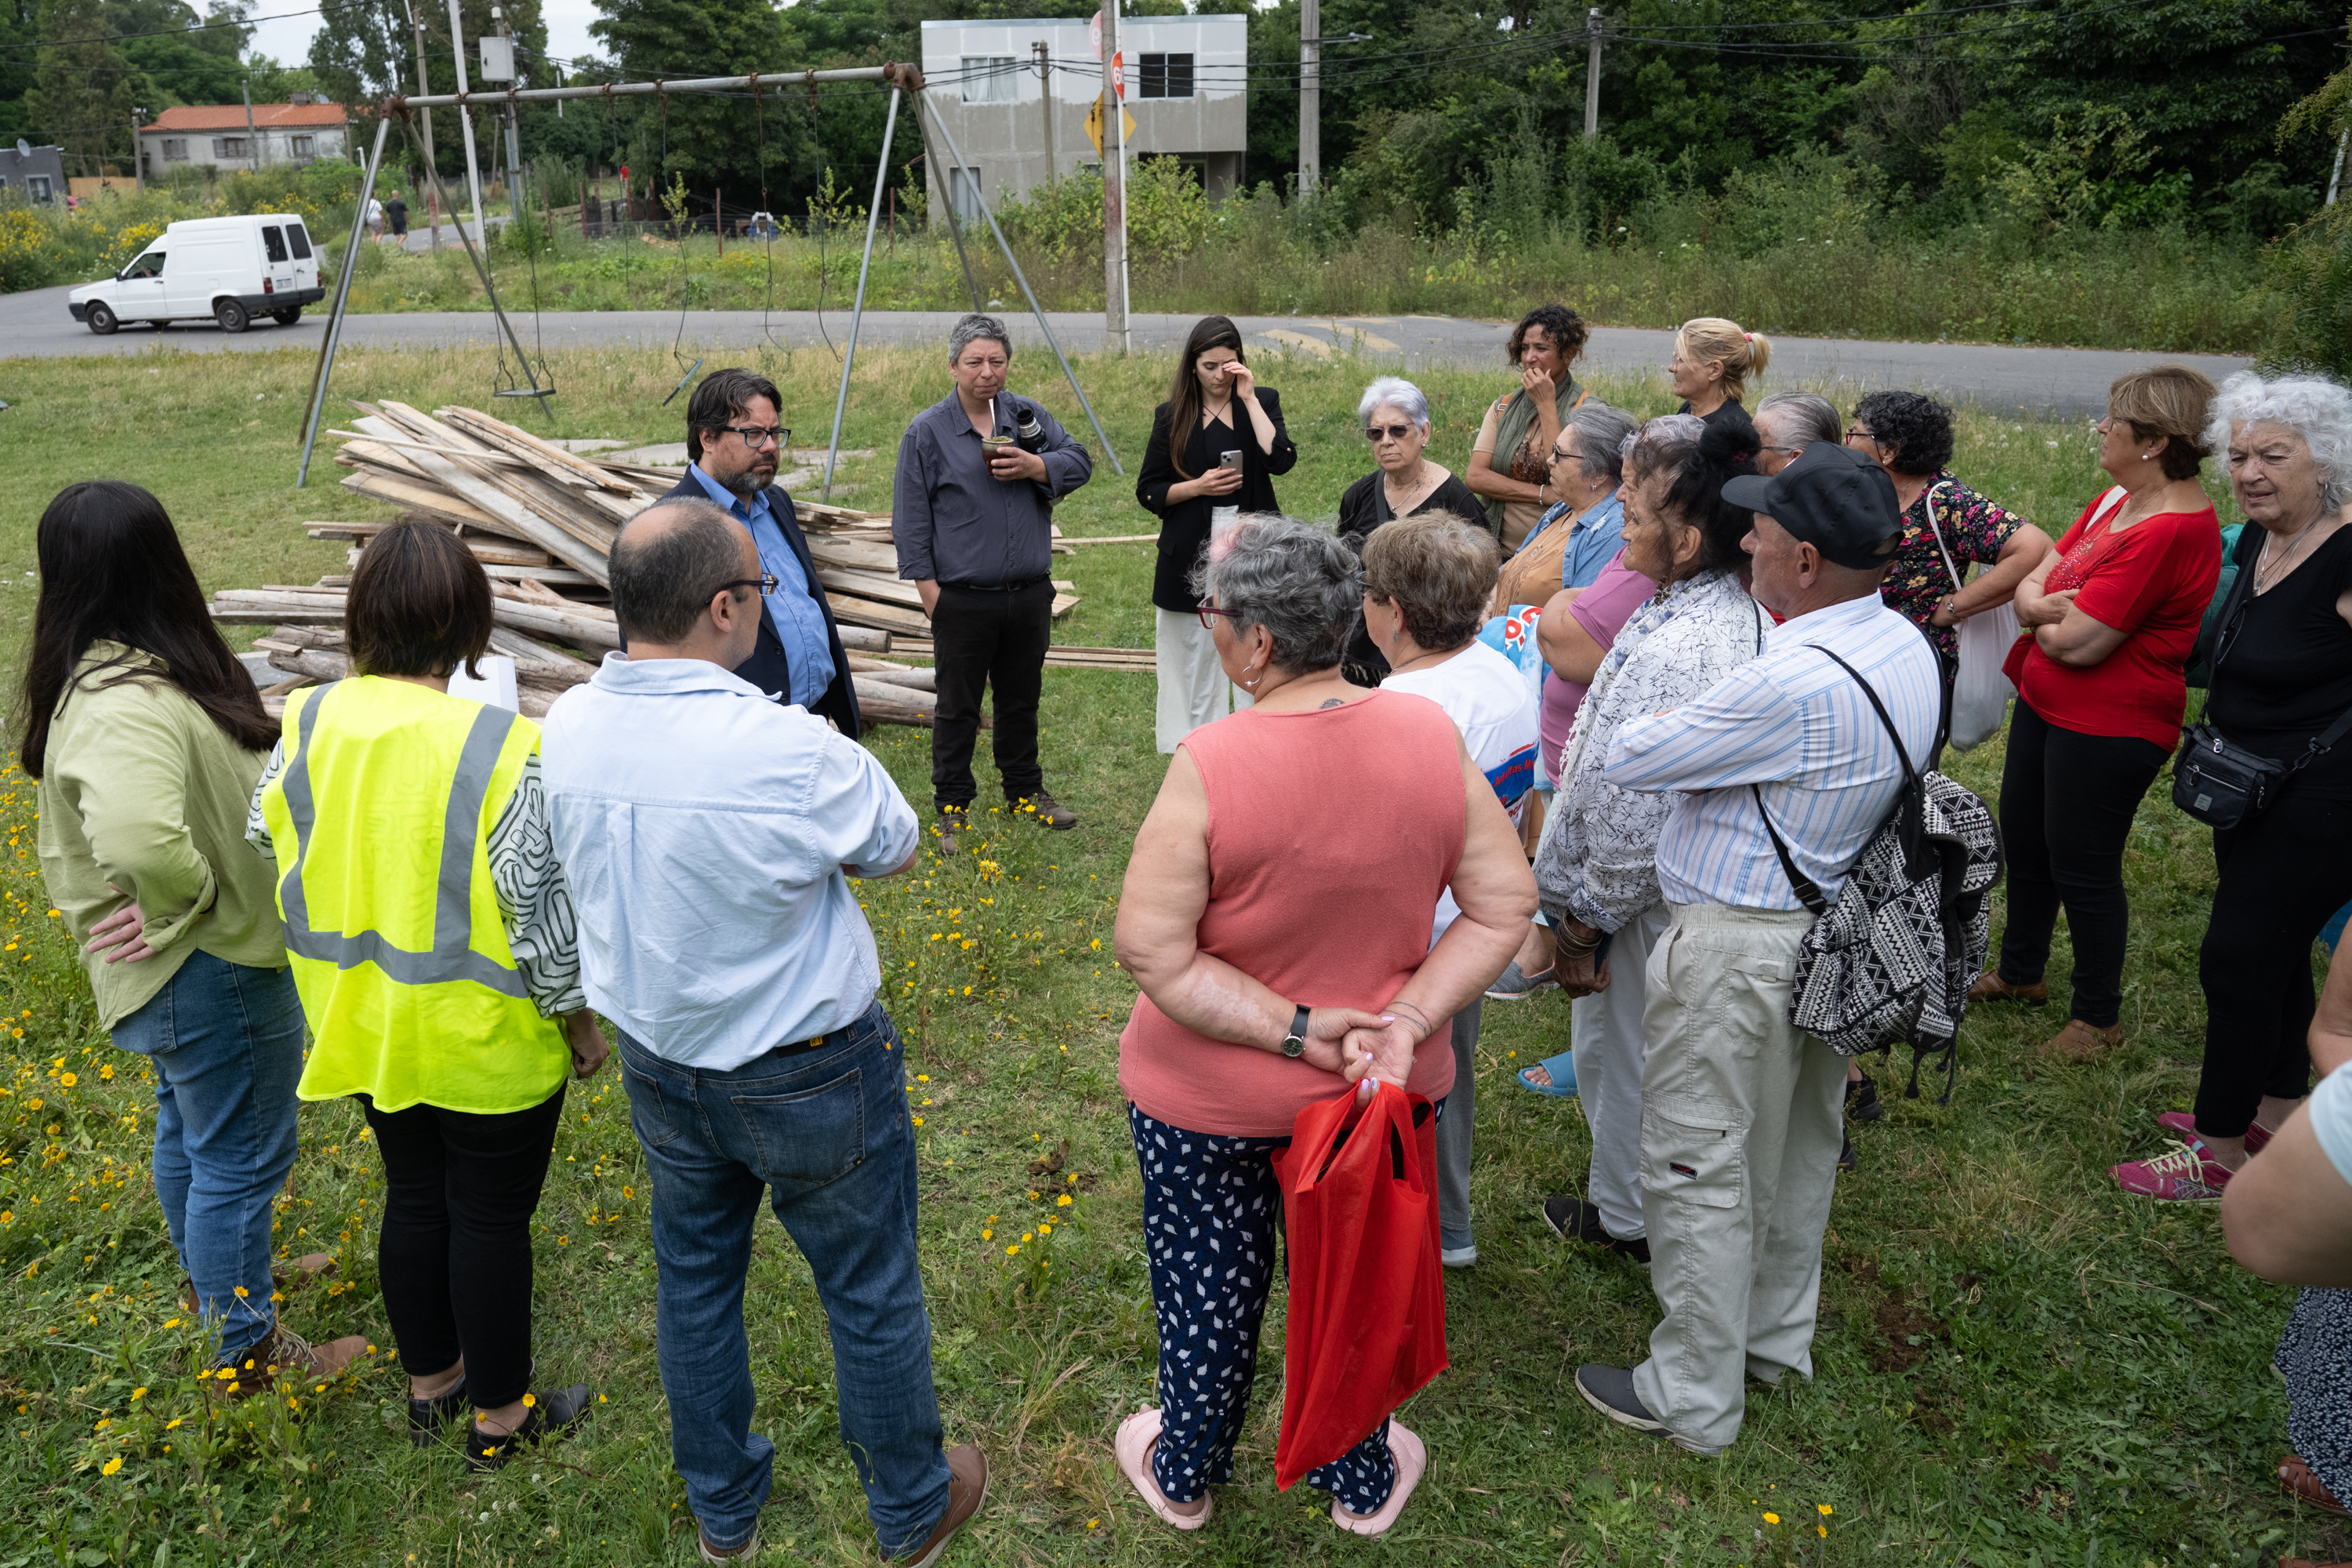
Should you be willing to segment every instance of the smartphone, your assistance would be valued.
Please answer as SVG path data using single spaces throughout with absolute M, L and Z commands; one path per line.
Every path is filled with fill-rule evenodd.
M 1244 454 L 1240 449 L 1223 451 L 1220 455 L 1220 467 L 1230 470 L 1240 471 Z

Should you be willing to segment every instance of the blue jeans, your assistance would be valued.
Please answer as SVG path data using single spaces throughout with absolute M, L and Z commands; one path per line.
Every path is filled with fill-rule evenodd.
M 899 1037 L 877 1002 L 857 1023 L 809 1045 L 780 1047 L 731 1072 L 703 1071 L 666 1060 L 624 1031 L 620 1053 L 635 1130 L 645 1150 L 652 1186 L 658 1362 L 671 1420 L 674 1461 L 687 1484 L 689 1506 L 712 1545 L 730 1548 L 749 1540 L 772 1484 L 773 1445 L 749 1430 L 755 1395 L 741 1306 L 761 1191 L 812 1268 L 835 1352 L 839 1430 L 858 1473 L 884 1556 L 904 1555 L 923 1542 L 947 1511 L 949 1487 L 917 1250 L 918 1173 Z
M 151 1058 L 158 1100 L 152 1173 L 171 1238 L 207 1326 L 218 1333 L 224 1358 L 260 1341 L 272 1327 L 270 1265 L 273 1205 L 297 1154 L 297 1086 L 302 1065 L 304 1018 L 290 969 L 247 968 L 199 951 L 189 956 L 162 992 L 113 1028 L 114 1045 Z

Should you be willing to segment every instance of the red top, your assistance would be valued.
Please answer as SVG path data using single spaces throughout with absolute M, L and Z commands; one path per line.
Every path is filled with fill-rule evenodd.
M 1439 894 L 1449 885 L 1465 847 L 1466 802 L 1456 729 L 1437 704 L 1408 693 L 1381 690 L 1337 709 L 1276 713 L 1248 708 L 1192 731 L 1183 742 L 1206 787 L 1211 896 L 1198 925 L 1198 945 L 1299 1005 L 1378 1010 L 1393 998 L 1426 958 Z M 1223 1136 L 1287 1138 L 1299 1110 L 1346 1089 L 1339 1076 L 1265 1049 L 1212 1039 L 1180 1026 L 1140 994 L 1120 1041 L 1119 1085 L 1144 1114 L 1181 1129 Z M 1436 1030 L 1418 1047 L 1408 1089 L 1434 1100 L 1451 1090 L 1454 1063 L 1446 1020 L 1433 1020 Z
M 2031 629 L 2014 644 L 2003 668 L 2029 707 L 2053 726 L 2088 735 L 2143 738 L 2168 751 L 2178 744 L 2186 701 L 2184 671 L 2218 581 L 2221 537 L 2215 510 L 2159 513 L 2116 534 L 2105 524 L 2122 505 L 2119 488 L 2099 497 L 2057 543 L 2061 560 L 2045 577 L 2045 593 L 2079 588 L 2074 604 L 2084 614 L 2127 636 L 2121 647 L 2099 664 L 2086 668 L 2062 667 L 2040 648 Z

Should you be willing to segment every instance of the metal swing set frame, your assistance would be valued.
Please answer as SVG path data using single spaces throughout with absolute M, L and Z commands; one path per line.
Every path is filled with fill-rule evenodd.
M 977 169 L 964 163 L 943 118 L 927 98 L 923 75 L 913 65 L 890 65 L 541 89 L 387 97 L 379 110 L 377 130 L 363 174 L 310 397 L 296 488 L 306 486 L 370 205 L 393 125 L 397 121 L 415 146 L 437 194 L 442 186 L 430 153 L 418 139 L 412 110 L 438 107 L 488 106 L 681 92 L 751 91 L 797 83 L 813 90 L 826 82 L 885 81 L 891 91 L 824 471 L 824 496 L 830 496 L 880 212 L 887 191 L 889 153 L 901 99 L 912 94 L 919 115 L 924 109 L 966 182 L 1034 315 L 1116 473 L 1125 472 L 980 187 Z M 496 293 L 486 258 L 472 235 L 459 223 L 457 235 L 482 284 L 506 344 L 510 345 L 530 385 L 514 395 L 544 400 L 554 389 L 543 388 Z M 946 215 L 961 260 L 964 260 L 961 228 L 951 202 Z M 962 268 L 975 312 L 985 309 L 966 259 Z

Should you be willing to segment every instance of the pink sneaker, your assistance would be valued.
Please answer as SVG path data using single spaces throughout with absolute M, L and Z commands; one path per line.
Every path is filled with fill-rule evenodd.
M 2173 1152 L 2148 1161 L 2121 1163 L 2109 1170 L 2124 1193 L 2159 1200 L 2201 1203 L 2218 1202 L 2232 1173 L 2217 1161 L 2207 1158 L 2201 1144 L 2176 1143 Z
M 2193 1112 L 2176 1112 L 2163 1113 L 2156 1119 L 2158 1125 L 2178 1133 L 2184 1142 L 2201 1142 L 2196 1132 Z M 2247 1154 L 2258 1152 L 2273 1136 L 2273 1131 L 2251 1122 L 2243 1138 Z

